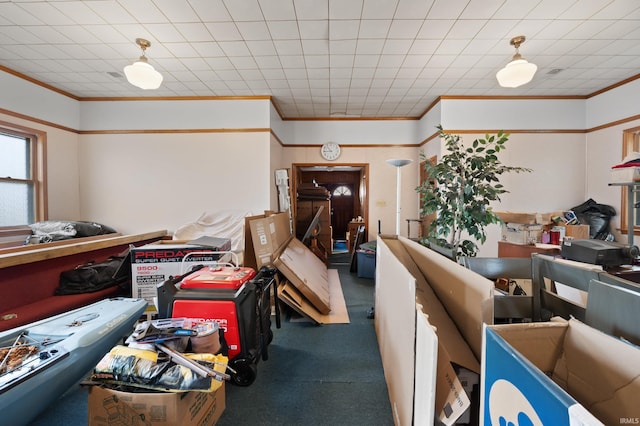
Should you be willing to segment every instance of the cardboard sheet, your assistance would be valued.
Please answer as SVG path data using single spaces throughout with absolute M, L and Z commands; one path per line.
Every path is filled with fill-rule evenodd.
M 332 308 L 330 314 L 322 314 L 311 304 L 308 301 L 296 287 L 286 280 L 281 283 L 278 287 L 278 298 L 285 303 L 295 311 L 304 317 L 318 324 L 344 324 L 350 322 L 345 300 L 337 270 L 329 268 L 328 273 L 329 290 L 332 303 Z
M 281 254 L 274 260 L 273 264 L 306 298 L 321 314 L 327 315 L 331 312 L 332 308 L 330 301 L 330 293 L 328 275 L 326 265 L 307 247 L 300 241 L 294 238 L 289 243 Z

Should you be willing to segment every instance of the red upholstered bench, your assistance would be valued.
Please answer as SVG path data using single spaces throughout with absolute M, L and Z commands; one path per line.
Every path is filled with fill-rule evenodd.
M 121 295 L 130 297 L 130 294 L 122 294 L 122 288 L 117 286 L 90 293 L 59 296 L 54 294 L 59 282 L 60 273 L 92 260 L 99 262 L 123 252 L 132 244 L 138 246 L 156 241 L 166 236 L 166 231 L 156 231 L 151 233 L 101 238 L 92 237 L 87 241 L 70 240 L 65 244 L 57 244 L 47 247 L 47 243 L 29 248 L 22 247 L 13 251 L 9 249 L 0 251 L 0 331 L 5 330 L 77 308 L 105 298 Z

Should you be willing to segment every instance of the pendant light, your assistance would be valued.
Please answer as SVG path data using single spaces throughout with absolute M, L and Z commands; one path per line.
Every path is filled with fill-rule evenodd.
M 507 64 L 504 68 L 497 72 L 496 77 L 501 87 L 515 88 L 530 82 L 537 70 L 537 66 L 529 62 L 521 56 L 518 50 L 520 46 L 526 40 L 525 36 L 516 36 L 510 40 L 510 44 L 516 48 L 516 52 L 513 57 L 511 62 Z
M 136 42 L 142 50 L 142 54 L 139 59 L 131 65 L 124 67 L 124 72 L 129 83 L 139 88 L 147 90 L 159 88 L 163 80 L 163 76 L 150 65 L 145 55 L 145 51 L 151 44 L 147 39 L 137 38 Z

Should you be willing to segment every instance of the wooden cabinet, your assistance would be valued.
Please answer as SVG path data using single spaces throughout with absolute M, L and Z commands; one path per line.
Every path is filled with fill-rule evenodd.
M 298 199 L 296 210 L 296 237 L 301 240 L 307 230 L 318 210 L 322 205 L 323 209 L 321 214 L 319 223 L 320 231 L 317 237 L 317 241 L 325 248 L 327 254 L 331 254 L 332 250 L 331 214 L 331 200 L 318 200 Z

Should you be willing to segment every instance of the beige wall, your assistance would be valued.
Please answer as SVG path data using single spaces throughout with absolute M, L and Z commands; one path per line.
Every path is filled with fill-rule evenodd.
M 83 135 L 79 144 L 81 213 L 83 218 L 104 222 L 125 233 L 162 229 L 173 231 L 181 225 L 195 221 L 202 213 L 228 209 L 261 212 L 270 206 L 269 184 L 271 177 L 269 143 L 269 132 L 241 132 L 235 133 L 119 134 Z

